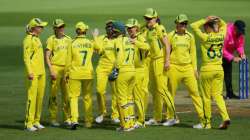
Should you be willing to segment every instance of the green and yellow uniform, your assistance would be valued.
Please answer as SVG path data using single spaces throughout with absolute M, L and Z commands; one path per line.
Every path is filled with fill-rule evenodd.
M 63 105 L 64 121 L 69 122 L 70 122 L 70 113 L 68 99 L 67 86 L 64 80 L 65 64 L 66 64 L 67 52 L 69 46 L 70 48 L 72 40 L 69 36 L 65 36 L 61 38 L 57 38 L 54 34 L 48 38 L 47 43 L 47 50 L 51 51 L 50 61 L 51 63 L 53 72 L 57 75 L 55 80 L 51 80 L 51 92 L 49 102 L 49 109 L 51 122 L 56 121 L 57 121 L 57 114 L 58 106 L 57 99 L 57 95 L 59 92 L 60 89 L 62 94 Z
M 154 109 L 154 116 L 153 116 L 156 121 L 161 121 L 162 117 L 162 111 L 163 103 L 168 106 L 166 107 L 170 114 L 169 119 L 173 119 L 175 116 L 175 108 L 172 96 L 168 90 L 167 87 L 167 78 L 164 72 L 165 50 L 166 49 L 162 43 L 162 39 L 167 36 L 165 28 L 157 23 L 151 28 L 153 29 L 146 29 L 145 33 L 146 37 L 147 40 L 150 46 L 150 55 L 151 59 L 150 66 L 150 72 L 153 78 L 155 83 L 151 83 L 156 86 L 155 87 L 156 91 L 153 95 Z
M 155 87 L 151 81 L 151 83 L 149 82 L 152 77 L 151 75 L 150 77 L 150 72 L 153 72 L 149 70 L 151 69 L 150 65 L 151 59 L 150 55 L 150 51 L 149 50 L 147 56 L 144 61 L 144 62 L 146 66 L 145 69 L 144 73 L 145 75 L 145 83 L 147 83 L 144 88 L 145 93 L 144 100 L 144 110 L 145 114 L 146 114 L 148 110 L 147 111 L 148 105 L 149 95 L 149 91 L 152 95 L 154 95 Z M 162 107 L 157 107 L 157 105 L 155 104 L 162 105 L 162 101 L 160 100 L 159 99 L 160 103 L 155 103 L 157 102 L 153 101 L 154 113 L 154 116 L 158 116 L 156 115 L 155 114 L 159 114 L 154 111 L 160 108 L 162 109 Z M 140 29 L 141 34 L 143 35 L 146 40 L 146 34 L 147 29 L 146 25 L 143 25 Z M 157 99 L 155 97 L 155 96 L 153 96 L 153 100 Z M 158 118 L 156 117 L 155 117 L 153 118 Z
M 143 35 L 139 33 L 136 37 L 136 40 L 134 45 L 135 51 L 134 62 L 136 74 L 135 79 L 134 96 L 134 100 L 137 108 L 138 118 L 138 122 L 143 125 L 145 121 L 145 99 L 147 95 L 148 97 L 148 70 L 147 59 L 149 51 L 149 45 L 147 44 L 145 39 Z
M 115 82 L 116 86 L 116 97 L 118 106 L 118 110 L 119 114 L 121 127 L 125 129 L 132 127 L 133 127 L 134 124 L 133 119 L 134 116 L 133 111 L 133 96 L 132 92 L 135 85 L 135 71 L 134 62 L 135 50 L 134 46 L 130 43 L 129 39 L 126 37 L 119 36 L 115 41 L 116 57 L 115 66 L 118 70 L 119 68 L 119 73 L 118 77 Z
M 220 28 L 219 32 L 205 33 L 201 32 L 200 26 L 204 25 L 206 22 L 205 18 L 191 24 L 191 26 L 196 34 L 200 37 L 202 42 L 201 46 L 202 58 L 202 65 L 200 71 L 201 71 L 200 76 L 200 83 L 201 93 L 203 97 L 204 101 L 204 110 L 205 116 L 207 119 L 207 125 L 210 126 L 211 116 L 211 96 L 215 100 L 217 105 L 219 109 L 220 114 L 222 117 L 224 121 L 229 119 L 224 99 L 223 98 L 223 81 L 224 75 L 222 65 L 222 49 L 225 35 L 226 31 L 226 23 L 222 20 L 220 20 Z
M 115 50 L 114 39 L 110 39 L 106 36 L 103 35 L 95 39 L 95 43 L 94 43 L 98 50 L 98 53 L 100 56 L 97 68 L 96 67 L 97 83 L 97 97 L 99 108 L 99 112 L 104 115 L 107 113 L 106 106 L 106 99 L 105 97 L 106 89 L 108 81 L 108 76 L 111 72 L 114 67 L 115 57 Z M 111 81 L 110 83 L 112 91 L 112 103 L 111 108 L 112 112 L 111 117 L 113 119 L 115 119 L 119 117 L 116 100 L 114 95 L 116 90 L 115 89 L 115 82 Z
M 72 123 L 77 123 L 78 121 L 79 114 L 78 113 L 78 97 L 79 97 L 81 92 L 82 92 L 85 117 L 85 123 L 92 123 L 93 119 L 92 112 L 92 97 L 93 75 L 94 73 L 92 63 L 92 56 L 94 51 L 93 44 L 89 39 L 87 39 L 85 35 L 80 35 L 75 38 L 72 43 L 71 47 L 68 48 L 68 53 L 66 67 L 66 75 L 68 75 L 69 79 L 69 87 L 68 85 L 69 91 L 69 96 L 71 115 L 71 119 Z
M 28 96 L 27 103 L 26 112 L 25 127 L 29 128 L 34 126 L 32 125 L 39 125 L 40 123 L 40 115 L 41 117 L 43 98 L 44 94 L 46 77 L 45 72 L 44 60 L 44 56 L 42 44 L 40 40 L 37 36 L 30 34 L 28 34 L 25 38 L 23 42 L 23 56 L 26 72 L 26 76 L 27 78 L 29 74 L 33 74 L 34 76 L 33 80 L 30 80 L 26 79 L 27 95 Z
M 170 68 L 168 72 L 168 79 L 169 77 L 168 83 L 169 89 L 173 97 L 174 98 L 176 94 L 176 91 L 180 82 L 183 82 L 185 86 L 186 86 L 193 101 L 196 110 L 201 121 L 204 121 L 203 103 L 199 93 L 197 81 L 195 75 L 196 70 L 197 72 L 197 65 L 196 48 L 194 36 L 189 32 L 187 30 L 183 35 L 179 35 L 176 31 L 173 31 L 167 35 L 171 46 L 170 64 Z

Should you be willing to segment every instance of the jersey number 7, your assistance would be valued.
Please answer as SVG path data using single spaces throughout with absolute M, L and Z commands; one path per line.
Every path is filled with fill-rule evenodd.
M 87 56 L 87 51 L 86 50 L 84 51 L 80 51 L 81 55 L 83 56 L 82 65 L 85 65 Z

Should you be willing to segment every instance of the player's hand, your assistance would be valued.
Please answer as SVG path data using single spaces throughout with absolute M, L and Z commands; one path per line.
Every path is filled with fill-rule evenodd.
M 34 74 L 32 73 L 31 72 L 28 76 L 29 81 L 30 80 L 33 80 L 34 78 Z
M 242 54 L 240 55 L 241 59 L 246 59 L 246 55 L 244 54 Z
M 52 80 L 56 80 L 56 75 L 52 70 L 50 74 Z
M 241 59 L 240 57 L 234 57 L 233 60 L 236 64 L 237 63 L 242 60 Z
M 220 18 L 218 16 L 214 16 L 210 15 L 212 16 L 207 16 L 206 19 L 207 22 L 219 20 Z
M 93 39 L 94 38 L 95 38 L 99 35 L 99 31 L 96 27 L 92 32 Z
M 165 71 L 169 70 L 170 66 L 170 61 L 166 61 L 164 65 L 164 70 L 167 70 Z

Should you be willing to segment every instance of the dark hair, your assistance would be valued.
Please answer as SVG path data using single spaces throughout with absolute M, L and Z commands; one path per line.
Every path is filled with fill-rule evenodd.
M 246 25 L 244 21 L 240 20 L 236 20 L 234 23 L 234 25 L 238 30 L 238 32 L 241 36 L 241 34 L 245 34 L 245 29 Z
M 214 26 L 216 22 L 213 21 L 206 23 L 208 27 L 209 25 L 209 27 L 214 29 Z
M 215 29 L 216 31 L 215 26 L 217 22 L 216 20 L 211 20 L 213 21 L 210 21 L 204 24 L 204 26 L 205 26 L 212 28 L 215 32 Z
M 156 21 L 160 26 L 161 22 L 160 17 L 158 16 L 156 20 Z

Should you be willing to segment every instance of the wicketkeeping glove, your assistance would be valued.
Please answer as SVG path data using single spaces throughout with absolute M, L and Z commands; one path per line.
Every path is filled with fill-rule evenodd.
M 115 81 L 117 78 L 119 74 L 119 69 L 115 68 L 114 68 L 111 73 L 110 73 L 108 78 L 110 82 L 111 81 Z

